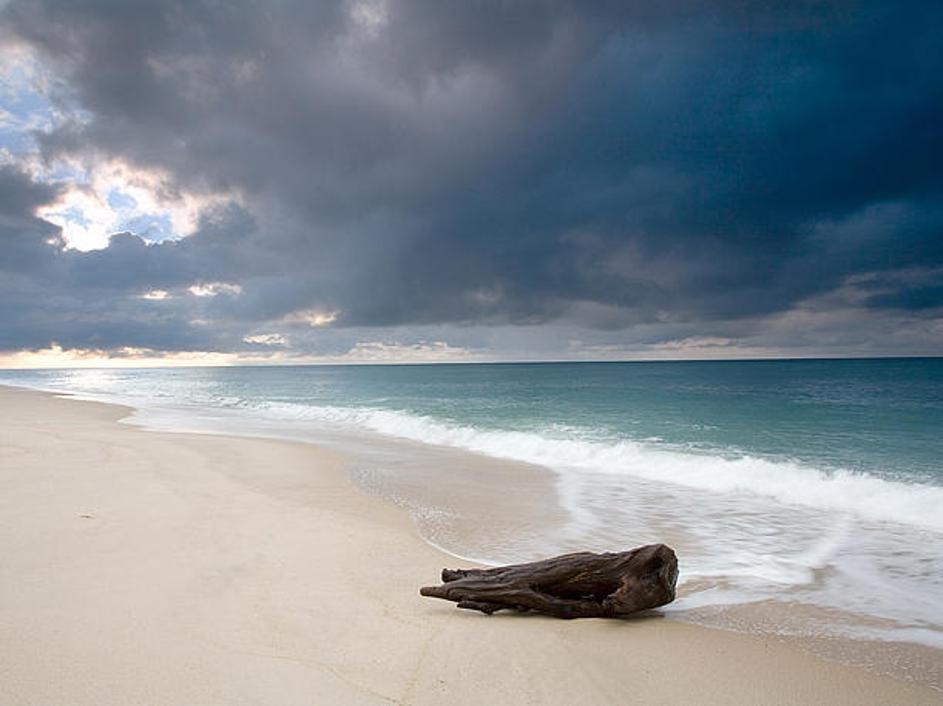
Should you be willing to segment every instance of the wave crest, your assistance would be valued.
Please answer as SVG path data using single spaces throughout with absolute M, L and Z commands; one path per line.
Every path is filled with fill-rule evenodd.
M 656 443 L 617 439 L 582 438 L 572 430 L 567 437 L 546 430 L 541 432 L 492 430 L 441 421 L 430 417 L 393 410 L 367 407 L 311 406 L 288 403 L 266 403 L 266 413 L 282 418 L 310 420 L 359 428 L 390 436 L 428 444 L 454 447 L 494 457 L 540 465 L 561 473 L 580 472 L 627 475 L 637 478 L 718 493 L 750 493 L 783 502 L 828 511 L 850 513 L 872 520 L 900 523 L 943 532 L 943 488 L 926 484 L 898 482 L 848 470 L 824 470 L 789 461 L 775 461 L 748 455 L 732 457 L 669 448 Z

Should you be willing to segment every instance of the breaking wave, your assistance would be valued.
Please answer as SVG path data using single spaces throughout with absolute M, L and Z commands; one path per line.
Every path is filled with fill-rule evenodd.
M 849 513 L 871 520 L 893 522 L 943 532 L 943 487 L 918 483 L 906 483 L 841 469 L 820 469 L 789 461 L 770 460 L 748 455 L 722 455 L 675 449 L 656 443 L 619 439 L 601 439 L 592 433 L 569 429 L 564 436 L 557 428 L 544 431 L 512 431 L 477 428 L 404 412 L 375 408 L 352 408 L 265 402 L 265 413 L 280 418 L 352 426 L 389 436 L 429 444 L 453 447 L 494 457 L 546 466 L 558 472 L 581 472 L 615 474 L 718 493 L 751 493 L 784 503 L 840 513 Z

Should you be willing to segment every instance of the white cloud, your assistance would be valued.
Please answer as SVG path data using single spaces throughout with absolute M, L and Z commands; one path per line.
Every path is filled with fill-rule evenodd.
M 198 283 L 189 287 L 188 290 L 192 295 L 199 297 L 214 297 L 219 295 L 236 296 L 240 295 L 243 290 L 241 285 L 222 282 L 209 282 L 207 283 Z
M 343 358 L 348 361 L 369 362 L 429 362 L 466 361 L 472 359 L 475 354 L 468 348 L 451 346 L 445 341 L 420 342 L 409 344 L 390 342 L 371 341 L 356 343 Z
M 312 327 L 316 327 L 325 326 L 334 322 L 339 317 L 340 311 L 323 311 L 311 309 L 294 312 L 282 318 L 281 321 L 290 324 L 305 324 Z
M 691 336 L 680 339 L 670 340 L 656 345 L 654 348 L 665 350 L 687 351 L 693 349 L 716 348 L 727 348 L 736 345 L 736 341 L 728 337 L 714 336 Z
M 376 37 L 388 21 L 388 10 L 385 0 L 358 0 L 349 5 L 349 16 L 357 27 L 368 37 Z
M 269 346 L 282 346 L 287 345 L 288 341 L 282 334 L 276 333 L 263 333 L 244 336 L 242 340 L 247 343 L 264 345 Z
M 57 182 L 64 178 L 67 183 L 57 200 L 38 209 L 36 215 L 61 227 L 66 246 L 74 250 L 87 251 L 107 248 L 111 234 L 127 230 L 155 239 L 186 237 L 195 231 L 201 215 L 206 209 L 240 199 L 233 194 L 185 192 L 176 187 L 170 175 L 156 169 L 140 169 L 120 160 L 95 161 L 60 160 L 52 165 L 32 164 L 33 176 L 39 180 Z

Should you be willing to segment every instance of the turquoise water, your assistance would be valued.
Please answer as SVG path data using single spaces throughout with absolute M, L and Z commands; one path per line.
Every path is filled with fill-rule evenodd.
M 0 371 L 0 380 L 80 392 L 175 399 L 180 402 L 242 408 L 277 404 L 390 410 L 451 424 L 486 429 L 561 434 L 601 440 L 629 439 L 727 455 L 745 453 L 776 460 L 797 460 L 822 468 L 843 468 L 901 480 L 943 484 L 943 359 L 539 364 L 194 368 L 169 370 Z
M 496 561 L 574 546 L 606 548 L 670 537 L 683 557 L 682 578 L 688 588 L 678 611 L 773 600 L 865 615 L 879 637 L 943 644 L 943 468 L 943 359 L 858 360 L 213 368 L 135 370 L 0 371 L 1 382 L 119 401 L 174 419 L 173 428 L 240 433 L 240 429 L 318 440 L 322 435 L 401 440 L 542 466 L 555 480 L 560 504 L 572 518 L 563 535 L 527 538 L 528 546 L 474 549 L 475 556 Z

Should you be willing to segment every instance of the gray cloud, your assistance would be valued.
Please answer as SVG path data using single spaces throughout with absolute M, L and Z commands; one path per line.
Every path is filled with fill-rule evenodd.
M 935 318 L 943 304 L 939 282 L 916 281 L 893 273 L 943 265 L 943 185 L 935 156 L 943 152 L 943 75 L 938 57 L 943 11 L 933 2 L 738 3 L 669 2 L 642 9 L 623 3 L 428 3 L 422 2 L 210 3 L 13 0 L 1 10 L 7 39 L 34 47 L 67 87 L 53 98 L 65 110 L 82 109 L 81 118 L 37 136 L 43 158 L 121 159 L 140 167 L 166 170 L 181 191 L 236 194 L 239 205 L 208 210 L 192 236 L 151 246 L 133 234 L 116 235 L 105 250 L 79 254 L 45 242 L 57 232 L 31 212 L 55 196 L 55 187 L 35 183 L 11 168 L 0 184 L 5 270 L 2 348 L 40 347 L 55 339 L 65 346 L 232 350 L 253 348 L 243 336 L 278 325 L 309 350 L 339 348 L 392 326 L 427 332 L 443 325 L 470 347 L 462 327 L 485 342 L 487 327 L 576 327 L 651 339 L 735 331 L 838 289 L 856 275 L 882 277 L 883 287 L 855 304 L 861 310 Z M 330 334 L 284 323 L 284 316 L 301 309 L 340 312 Z M 198 281 L 237 283 L 241 296 L 193 297 L 185 288 Z M 154 288 L 175 294 L 160 302 L 139 296 Z

